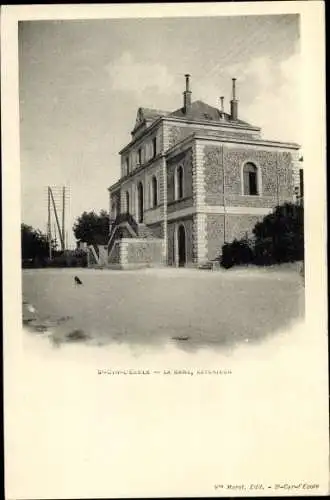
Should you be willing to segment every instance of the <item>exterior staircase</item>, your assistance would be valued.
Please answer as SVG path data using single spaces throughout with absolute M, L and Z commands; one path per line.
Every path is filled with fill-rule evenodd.
M 142 223 L 141 223 L 137 225 L 137 234 L 138 238 L 145 239 L 153 239 L 154 237 L 152 230 L 149 227 Z

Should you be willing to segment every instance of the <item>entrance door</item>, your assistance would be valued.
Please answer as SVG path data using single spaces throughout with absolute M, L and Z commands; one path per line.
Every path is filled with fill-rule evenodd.
M 143 222 L 143 213 L 144 209 L 143 202 L 143 187 L 142 183 L 139 183 L 138 188 L 138 222 L 141 223 Z
M 179 267 L 184 267 L 186 263 L 186 239 L 185 230 L 183 225 L 180 225 L 178 229 L 178 263 Z

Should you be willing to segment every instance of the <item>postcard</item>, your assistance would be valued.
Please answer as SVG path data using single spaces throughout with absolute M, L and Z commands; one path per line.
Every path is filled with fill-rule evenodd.
M 326 225 L 325 34 L 324 2 L 289 2 L 39 5 L 2 6 L 1 22 L 2 148 L 4 287 L 4 378 L 6 499 L 65 498 L 309 496 L 329 494 L 329 444 Z

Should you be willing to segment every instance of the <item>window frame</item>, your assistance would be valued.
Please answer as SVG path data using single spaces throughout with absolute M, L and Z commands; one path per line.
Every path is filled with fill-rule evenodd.
M 137 157 L 138 162 L 137 160 L 138 165 L 142 165 L 142 147 L 139 147 L 137 152 L 138 154 L 138 159 Z
M 260 197 L 262 194 L 262 179 L 260 166 L 253 160 L 248 160 L 244 161 L 241 168 L 241 192 L 242 196 L 255 197 Z M 249 191 L 247 194 L 245 191 L 245 168 L 247 165 L 251 165 L 256 168 L 255 169 L 256 192 L 255 194 L 251 194 L 250 179 L 249 179 L 248 183 L 249 187 Z M 253 172 L 246 172 L 249 176 Z
M 155 158 L 157 155 L 157 138 L 155 135 L 152 139 L 152 158 Z
M 156 208 L 159 204 L 158 182 L 158 180 L 156 174 L 151 177 L 151 208 Z
M 129 156 L 126 156 L 125 161 L 125 173 L 127 176 L 130 172 L 130 160 Z
M 184 171 L 183 166 L 184 165 L 180 164 L 176 166 L 174 177 L 174 197 L 175 201 L 179 201 L 183 199 L 184 197 Z M 179 196 L 179 185 L 180 187 L 179 180 L 179 171 L 183 172 L 182 173 L 181 178 L 181 196 Z
M 125 193 L 125 213 L 130 213 L 130 194 L 128 190 L 126 190 Z

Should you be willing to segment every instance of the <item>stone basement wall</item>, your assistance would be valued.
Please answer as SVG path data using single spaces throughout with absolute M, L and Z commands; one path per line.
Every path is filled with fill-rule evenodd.
M 239 239 L 252 236 L 252 232 L 257 222 L 261 221 L 265 216 L 245 215 L 240 215 L 226 214 L 226 217 L 222 214 L 207 214 L 206 219 L 206 230 L 207 256 L 208 260 L 212 260 L 218 257 L 222 254 L 222 247 L 224 243 L 224 221 L 226 225 L 225 237 L 227 242 L 232 242 L 235 238 Z
M 293 181 L 294 175 L 291 152 L 272 151 L 252 146 L 248 147 L 224 146 L 223 156 L 225 171 L 223 171 L 222 156 L 222 148 L 214 145 L 205 145 L 204 151 L 205 204 L 210 205 L 223 205 L 223 193 L 224 189 L 223 182 L 225 182 L 225 200 L 227 206 L 259 207 L 270 208 L 287 201 L 293 201 L 294 189 Z M 253 196 L 243 196 L 242 191 L 242 165 L 249 161 L 253 162 L 260 168 L 261 178 L 261 195 Z
M 163 240 L 159 239 L 147 240 L 129 239 L 125 239 L 120 241 L 120 263 L 122 268 L 139 267 L 158 267 L 163 265 Z
M 108 264 L 115 264 L 119 265 L 120 261 L 120 240 L 116 240 L 118 241 L 115 241 L 113 248 L 112 248 L 109 256 L 108 257 Z

